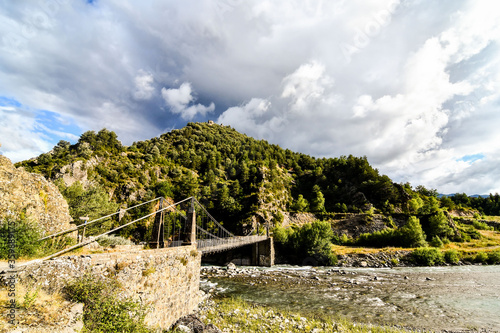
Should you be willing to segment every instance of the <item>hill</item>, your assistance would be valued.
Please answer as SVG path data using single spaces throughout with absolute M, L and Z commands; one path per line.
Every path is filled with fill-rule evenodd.
M 91 219 L 161 196 L 177 201 L 193 195 L 208 209 L 214 217 L 235 233 L 246 233 L 264 226 L 279 226 L 284 221 L 309 221 L 320 219 L 339 225 L 337 234 L 357 238 L 367 244 L 403 245 L 403 241 L 397 239 L 404 230 L 396 232 L 414 215 L 419 218 L 429 241 L 435 236 L 464 239 L 449 215 L 443 215 L 443 210 L 469 211 L 482 198 L 464 198 L 460 195 L 438 199 L 437 191 L 418 186 L 414 189 L 408 184 L 397 184 L 369 164 L 366 157 L 342 156 L 335 158 L 316 158 L 249 137 L 229 127 L 210 123 L 189 123 L 186 127 L 171 131 L 149 140 L 135 142 L 130 146 L 122 145 L 115 133 L 104 129 L 98 132 L 84 132 L 76 144 L 60 141 L 53 150 L 30 160 L 18 163 L 28 171 L 40 173 L 56 183 L 69 203 L 71 216 L 76 220 L 81 216 L 88 215 Z M 139 241 L 147 239 L 147 226 L 140 226 L 126 236 Z M 498 195 L 486 199 L 490 204 L 490 211 L 499 207 Z M 373 239 L 359 234 L 379 232 L 387 228 L 391 229 Z M 415 226 L 418 233 L 422 232 L 418 220 Z M 342 221 L 351 216 L 354 220 Z M 481 204 L 474 207 L 481 211 Z
M 63 140 L 50 152 L 41 155 L 34 159 L 18 163 L 30 172 L 37 172 L 56 182 L 67 196 L 73 191 L 104 191 L 110 200 L 121 206 L 127 206 L 162 195 L 176 200 L 195 195 L 218 219 L 223 221 L 234 230 L 243 225 L 239 221 L 249 221 L 257 216 L 262 222 L 280 218 L 281 213 L 289 211 L 339 212 L 359 212 L 373 209 L 383 212 L 406 212 L 413 193 L 410 186 L 394 184 L 388 176 L 382 175 L 368 163 L 366 157 L 342 156 L 338 158 L 320 159 L 287 150 L 262 140 L 256 140 L 226 126 L 204 123 L 189 123 L 185 128 L 169 132 L 149 140 L 135 142 L 130 146 L 122 146 L 115 133 L 103 129 L 96 133 L 91 131 L 84 133 L 74 146 Z

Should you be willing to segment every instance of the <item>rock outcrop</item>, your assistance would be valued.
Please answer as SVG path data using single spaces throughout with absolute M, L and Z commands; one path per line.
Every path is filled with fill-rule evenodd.
M 81 160 L 76 161 L 68 165 L 62 167 L 59 172 L 56 176 L 55 179 L 61 178 L 66 186 L 70 186 L 74 183 L 79 181 L 85 189 L 92 185 L 92 181 L 88 179 L 88 174 L 87 170 L 94 167 L 99 164 L 100 160 L 99 158 L 94 157 L 89 160 L 85 162 Z
M 17 215 L 24 211 L 27 217 L 35 222 L 47 234 L 51 234 L 60 231 L 69 229 L 71 219 L 67 202 L 63 197 L 55 185 L 40 175 L 26 172 L 23 168 L 16 168 L 8 158 L 0 155 L 0 220 L 10 215 Z

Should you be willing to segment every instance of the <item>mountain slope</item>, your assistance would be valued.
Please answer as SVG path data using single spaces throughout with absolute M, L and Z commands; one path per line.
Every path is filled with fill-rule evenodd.
M 253 220 L 264 222 L 280 221 L 284 211 L 353 212 L 372 210 L 390 213 L 408 211 L 411 207 L 410 202 L 415 194 L 409 185 L 394 184 L 389 177 L 382 175 L 370 165 L 365 157 L 343 156 L 338 158 L 320 159 L 285 149 L 262 140 L 256 140 L 226 126 L 204 123 L 190 123 L 185 127 L 148 140 L 136 142 L 127 148 L 119 142 L 115 133 L 103 129 L 97 133 L 90 131 L 83 134 L 75 145 L 62 141 L 50 152 L 31 160 L 17 163 L 29 171 L 40 173 L 58 183 L 63 191 L 69 186 L 76 186 L 74 182 L 79 181 L 86 188 L 103 188 L 108 194 L 110 199 L 124 207 L 159 196 L 170 197 L 177 201 L 195 195 L 218 220 L 224 221 L 229 228 L 236 231 Z

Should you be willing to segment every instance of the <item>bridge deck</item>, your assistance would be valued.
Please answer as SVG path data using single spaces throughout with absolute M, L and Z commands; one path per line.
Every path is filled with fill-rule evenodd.
M 216 239 L 209 239 L 205 240 L 201 239 L 197 240 L 197 246 L 198 250 L 202 252 L 202 254 L 212 253 L 219 252 L 231 249 L 261 242 L 266 240 L 268 236 L 247 236 L 245 237 L 235 237 Z

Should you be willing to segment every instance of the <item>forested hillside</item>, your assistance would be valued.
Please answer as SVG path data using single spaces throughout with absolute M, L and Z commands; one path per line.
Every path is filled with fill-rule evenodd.
M 146 141 L 135 142 L 130 146 L 122 146 L 115 133 L 104 129 L 96 133 L 92 131 L 85 132 L 74 146 L 65 141 L 60 141 L 51 152 L 43 154 L 35 159 L 18 163 L 28 171 L 40 173 L 55 181 L 68 201 L 74 218 L 85 214 L 92 218 L 160 196 L 168 197 L 175 201 L 194 195 L 210 211 L 213 216 L 235 232 L 242 232 L 243 225 L 248 229 L 258 223 L 280 224 L 286 212 L 313 212 L 320 216 L 327 216 L 331 213 L 342 213 L 423 214 L 436 213 L 441 204 L 435 191 L 428 190 L 420 186 L 414 189 L 408 184 L 394 184 L 387 175 L 382 175 L 370 165 L 365 157 L 343 156 L 336 158 L 316 158 L 288 150 L 261 140 L 257 140 L 240 133 L 229 127 L 206 123 L 189 123 L 185 128 L 172 131 Z M 446 198 L 448 206 L 456 207 L 452 199 Z

